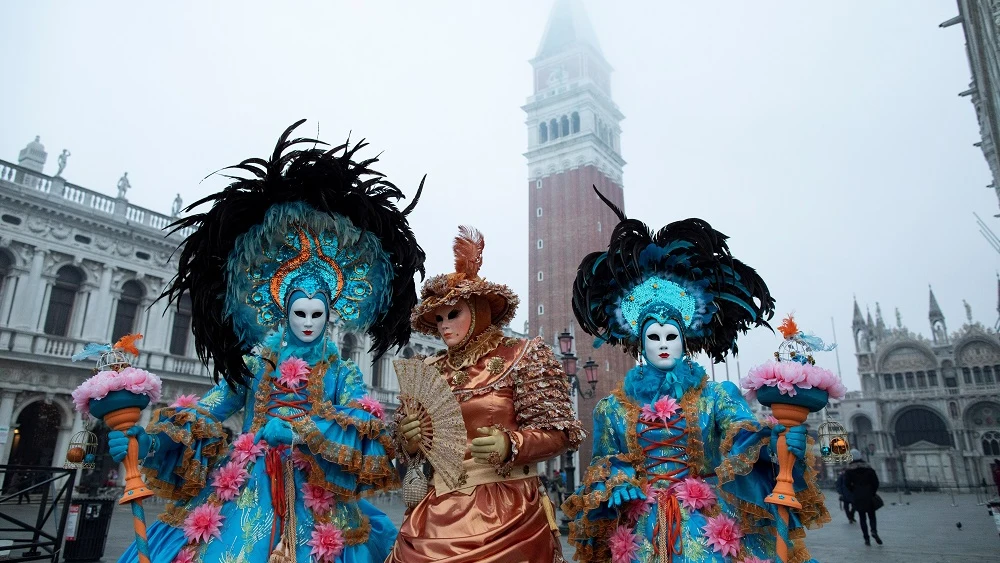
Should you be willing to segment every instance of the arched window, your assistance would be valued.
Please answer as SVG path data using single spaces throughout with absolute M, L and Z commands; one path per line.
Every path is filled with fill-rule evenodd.
M 383 358 L 379 358 L 372 363 L 372 371 L 371 388 L 383 388 Z
M 982 370 L 978 367 L 973 367 L 972 369 L 974 381 L 976 385 L 980 385 L 983 383 Z
M 46 334 L 63 337 L 67 336 L 77 294 L 84 279 L 83 272 L 72 266 L 64 266 L 58 270 L 55 282 L 51 290 L 48 309 L 43 330 Z
M 561 136 L 568 136 L 570 133 L 570 126 L 568 117 L 565 115 L 563 115 L 560 120 L 561 128 Z
M 136 322 L 140 305 L 145 293 L 144 289 L 140 283 L 133 280 L 129 280 L 123 284 L 121 297 L 118 302 L 116 310 L 111 341 L 115 342 L 124 335 L 132 333 L 136 331 Z
M 867 416 L 858 416 L 853 419 L 852 423 L 854 434 L 854 441 L 858 449 L 862 451 L 867 451 L 870 444 L 874 446 L 874 438 L 872 422 Z
M 559 137 L 559 125 L 556 119 L 550 119 L 549 126 L 550 138 L 554 140 Z
M 360 356 L 360 348 L 357 337 L 350 333 L 345 333 L 343 336 L 342 343 L 340 347 L 342 357 L 344 358 L 358 363 Z
M 544 275 L 542 271 L 538 271 L 537 274 L 537 281 L 543 281 L 544 279 Z
M 414 357 L 414 352 L 412 348 L 408 347 L 405 347 L 402 353 L 402 358 L 407 359 Z
M 949 413 L 951 417 L 956 419 L 959 418 L 959 411 L 957 403 L 954 400 L 949 403 Z
M 539 126 L 538 134 L 539 138 L 539 143 L 543 143 L 547 142 L 548 138 L 548 127 L 546 123 L 542 122 Z
M 990 431 L 983 434 L 982 445 L 984 455 L 1000 456 L 1000 432 Z
M 964 383 L 967 384 L 972 384 L 972 378 L 971 371 L 968 367 L 963 367 L 962 370 Z
M 952 446 L 952 439 L 945 423 L 939 415 L 926 408 L 918 407 L 904 412 L 897 420 L 895 424 L 895 432 L 897 444 L 901 447 L 907 446 L 920 441 L 926 441 L 937 445 Z
M 580 117 L 578 112 L 573 112 L 571 115 L 571 133 L 578 133 L 580 130 Z
M 994 377 L 993 370 L 991 366 L 984 366 L 983 369 L 984 375 L 984 379 L 985 383 L 990 384 L 994 383 Z
M 181 356 L 186 355 L 187 351 L 188 340 L 191 333 L 192 307 L 190 296 L 189 294 L 184 294 L 177 303 L 172 326 L 170 345 L 169 350 L 171 354 Z
M 536 217 L 542 217 L 543 215 L 543 211 L 542 207 L 537 207 L 536 210 Z
M 544 313 L 544 306 L 543 304 L 539 304 L 537 308 L 538 314 L 539 315 L 543 315 Z
M 542 239 L 538 239 L 536 243 L 537 250 L 538 249 L 542 249 L 543 247 L 543 241 Z

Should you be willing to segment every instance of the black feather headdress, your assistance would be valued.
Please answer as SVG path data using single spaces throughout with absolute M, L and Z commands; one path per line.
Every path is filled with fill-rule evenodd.
M 407 344 L 410 335 L 409 312 L 417 302 L 414 276 L 418 271 L 423 278 L 424 252 L 417 243 L 406 218 L 419 198 L 423 180 L 411 205 L 401 211 L 394 203 L 404 197 L 399 189 L 371 167 L 378 159 L 355 160 L 357 152 L 366 146 L 366 142 L 347 143 L 328 149 L 326 144 L 313 139 L 290 137 L 294 129 L 306 120 L 300 120 L 284 131 L 269 159 L 251 158 L 228 169 L 247 173 L 249 177 L 227 176 L 235 181 L 222 191 L 206 197 L 188 207 L 187 212 L 205 203 L 213 206 L 206 211 L 182 218 L 171 225 L 173 232 L 194 229 L 185 239 L 179 259 L 179 272 L 161 296 L 174 303 L 186 294 L 190 296 L 193 310 L 192 326 L 197 353 L 203 362 L 214 362 L 214 379 L 224 378 L 231 386 L 246 385 L 251 375 L 243 359 L 259 341 L 255 341 L 235 323 L 227 298 L 233 282 L 227 274 L 238 248 L 247 248 L 247 241 L 239 238 L 270 220 L 269 210 L 281 205 L 306 209 L 342 223 L 345 218 L 355 230 L 374 236 L 388 264 L 389 279 L 385 280 L 384 303 L 365 327 L 373 342 L 371 350 L 378 357 L 391 347 Z
M 767 322 L 773 316 L 774 302 L 765 283 L 755 271 L 732 256 L 726 243 L 727 237 L 714 229 L 704 220 L 693 218 L 670 223 L 655 233 L 639 220 L 627 218 L 623 212 L 598 192 L 598 196 L 616 213 L 621 222 L 614 228 L 607 251 L 590 253 L 579 266 L 573 290 L 573 310 L 582 328 L 595 337 L 595 346 L 605 342 L 626 347 L 633 355 L 638 354 L 643 324 L 649 320 L 677 322 L 683 334 L 686 350 L 690 353 L 705 352 L 716 361 L 722 361 L 727 353 L 737 353 L 737 336 L 755 326 L 770 327 Z

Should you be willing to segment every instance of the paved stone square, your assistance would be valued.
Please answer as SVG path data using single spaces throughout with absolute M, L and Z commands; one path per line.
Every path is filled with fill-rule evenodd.
M 878 512 L 878 528 L 885 545 L 865 547 L 858 524 L 850 524 L 834 502 L 831 508 L 833 521 L 820 529 L 810 531 L 807 540 L 814 557 L 822 563 L 838 563 L 872 561 L 888 563 L 962 563 L 981 562 L 1000 563 L 1000 535 L 986 506 L 978 505 L 975 495 L 955 495 L 953 507 L 951 494 L 943 493 L 917 493 L 910 495 L 885 493 L 886 506 Z M 126 507 L 117 507 L 111 523 L 104 561 L 114 562 L 133 539 L 130 510 Z M 403 519 L 403 506 L 397 495 L 372 501 L 398 525 Z M 29 506 L 0 505 L 3 512 L 22 518 L 32 518 L 37 505 Z M 163 504 L 147 503 L 147 515 L 150 524 L 162 510 Z M 569 559 L 572 554 L 563 537 L 565 553 Z M 827 493 L 828 500 L 837 498 Z M 962 522 L 961 530 L 955 525 Z

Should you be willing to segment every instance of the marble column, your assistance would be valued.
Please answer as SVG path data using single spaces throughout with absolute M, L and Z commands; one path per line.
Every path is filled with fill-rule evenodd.
M 9 458 L 10 448 L 13 441 L 13 410 L 17 392 L 5 390 L 0 393 L 0 440 L 0 465 L 6 464 Z

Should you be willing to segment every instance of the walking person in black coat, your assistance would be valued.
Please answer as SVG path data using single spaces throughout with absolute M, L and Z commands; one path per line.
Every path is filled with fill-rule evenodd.
M 851 491 L 847 490 L 845 482 L 846 472 L 846 468 L 841 471 L 836 481 L 836 487 L 842 507 L 848 519 L 851 524 L 855 523 L 855 510 L 852 501 L 853 496 Z
M 879 546 L 883 543 L 877 532 L 876 510 L 882 506 L 881 499 L 876 495 L 879 485 L 879 480 L 875 471 L 860 456 L 850 463 L 844 477 L 845 486 L 852 496 L 853 507 L 859 515 L 860 525 L 864 538 L 865 545 L 870 546 L 869 531 L 869 521 L 871 536 Z

